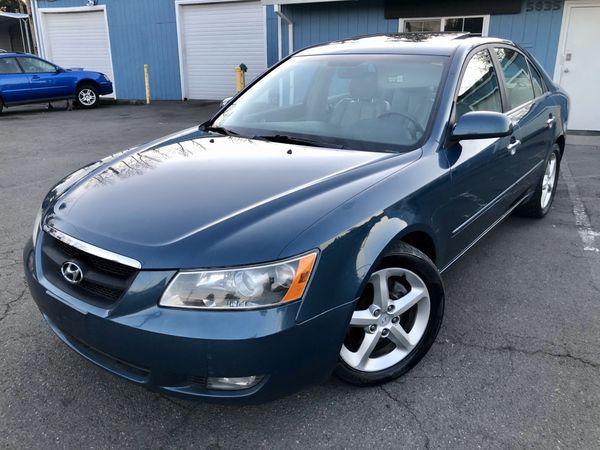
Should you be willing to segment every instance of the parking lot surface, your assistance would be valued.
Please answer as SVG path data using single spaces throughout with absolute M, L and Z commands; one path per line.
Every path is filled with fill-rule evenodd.
M 39 107 L 10 109 L 0 116 L 0 447 L 83 448 L 134 447 L 163 448 L 366 448 L 600 448 L 600 190 L 600 137 L 568 137 L 567 153 L 553 209 L 544 221 L 511 217 L 481 241 L 443 275 L 447 292 L 446 316 L 437 341 L 422 362 L 405 377 L 381 387 L 358 389 L 335 379 L 270 404 L 246 407 L 218 406 L 170 398 L 150 392 L 111 375 L 83 360 L 59 341 L 43 321 L 24 284 L 20 251 L 30 234 L 37 209 L 46 191 L 59 179 L 90 161 L 204 121 L 216 106 L 177 102 L 143 106 L 107 105 L 91 111 L 47 111 Z

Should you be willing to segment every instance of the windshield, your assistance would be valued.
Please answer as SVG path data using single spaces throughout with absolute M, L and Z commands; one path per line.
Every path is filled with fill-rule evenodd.
M 424 140 L 445 67 L 447 58 L 438 56 L 379 54 L 361 54 L 357 55 L 327 55 L 294 57 L 269 73 L 221 113 L 211 125 L 215 131 L 284 142 L 352 149 L 383 151 L 406 151 L 416 148 Z

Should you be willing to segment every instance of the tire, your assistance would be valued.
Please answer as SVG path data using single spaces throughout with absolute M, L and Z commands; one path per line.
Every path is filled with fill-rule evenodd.
M 340 353 L 339 361 L 334 372 L 341 379 L 351 384 L 359 386 L 378 385 L 400 377 L 418 363 L 428 351 L 435 340 L 442 322 L 445 300 L 443 284 L 439 272 L 433 262 L 424 254 L 415 248 L 405 243 L 400 243 L 384 256 L 382 262 L 372 274 L 355 308 Z M 388 308 L 393 303 L 395 309 L 388 313 Z M 388 290 L 382 296 L 377 293 Z
M 2 99 L 0 96 L 0 114 L 1 114 L 4 108 L 4 104 Z
M 94 85 L 90 84 L 83 84 L 77 88 L 76 97 L 76 101 L 78 106 L 84 109 L 92 109 L 97 107 L 99 103 L 99 91 Z
M 544 165 L 544 172 L 539 180 L 538 180 L 534 194 L 521 206 L 516 211 L 517 214 L 524 217 L 541 218 L 547 215 L 551 208 L 554 199 L 558 181 L 561 157 L 560 149 L 559 145 L 555 143 L 552 148 Z

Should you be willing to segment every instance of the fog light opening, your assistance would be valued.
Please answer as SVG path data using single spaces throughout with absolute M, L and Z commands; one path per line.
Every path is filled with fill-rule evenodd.
M 263 376 L 249 376 L 245 377 L 208 377 L 206 384 L 208 389 L 215 390 L 240 390 L 252 388 L 258 384 L 263 378 Z
M 27 267 L 30 273 L 34 274 L 35 265 L 35 261 L 34 252 L 33 250 L 29 252 L 27 259 Z

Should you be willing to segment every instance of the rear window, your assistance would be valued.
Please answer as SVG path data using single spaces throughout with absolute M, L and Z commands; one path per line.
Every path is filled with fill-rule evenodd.
M 0 58 L 0 74 L 14 74 L 21 73 L 21 70 L 15 58 L 10 58 L 6 57 L 4 58 Z
M 534 95 L 533 85 L 529 74 L 529 70 L 527 62 L 524 56 L 514 50 L 509 48 L 502 47 L 494 49 L 503 70 L 509 104 L 509 109 L 513 109 L 533 99 Z

